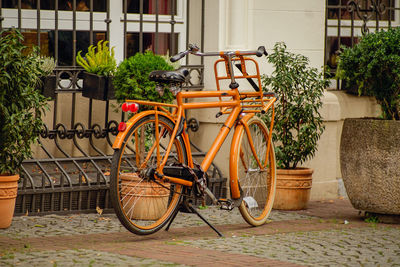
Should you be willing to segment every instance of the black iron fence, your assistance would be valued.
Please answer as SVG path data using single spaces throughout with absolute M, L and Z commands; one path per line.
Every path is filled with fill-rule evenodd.
M 47 115 L 46 122 L 34 158 L 23 162 L 15 213 L 15 215 L 81 212 L 93 212 L 97 209 L 106 210 L 111 209 L 108 190 L 112 151 L 111 145 L 117 133 L 118 121 L 123 120 L 123 114 L 115 113 L 115 101 L 100 101 L 82 97 L 82 68 L 76 66 L 75 56 L 79 50 L 85 51 L 89 45 L 95 44 L 100 40 L 109 40 L 113 46 L 111 31 L 119 31 L 123 27 L 120 38 L 116 43 L 116 50 L 124 51 L 121 59 L 149 49 L 159 54 L 176 53 L 179 47 L 185 48 L 190 41 L 195 40 L 203 47 L 204 33 L 204 1 L 180 0 L 123 0 L 119 1 L 103 0 L 0 0 L 0 28 L 18 27 L 24 34 L 26 45 L 38 45 L 44 55 L 52 56 L 57 60 L 56 75 L 56 89 L 50 92 L 52 109 Z M 201 90 L 203 86 L 203 61 L 193 65 L 187 57 L 185 67 L 189 69 L 191 78 L 183 87 L 187 90 Z M 210 186 L 216 195 L 223 195 L 225 180 L 217 166 L 213 165 L 210 171 Z M 194 145 L 194 157 L 200 161 L 205 154 Z M 191 13 L 201 12 L 194 17 L 200 17 L 201 21 L 192 22 Z M 194 11 L 190 9 L 191 5 L 197 5 Z
M 326 16 L 325 49 L 325 63 L 329 68 L 332 77 L 334 77 L 336 72 L 338 54 L 341 46 L 346 46 L 351 47 L 359 41 L 360 37 L 369 32 L 377 31 L 387 29 L 391 27 L 398 27 L 400 24 L 400 9 L 399 2 L 394 0 L 326 0 Z M 343 86 L 340 81 L 337 81 L 335 87 L 341 90 Z

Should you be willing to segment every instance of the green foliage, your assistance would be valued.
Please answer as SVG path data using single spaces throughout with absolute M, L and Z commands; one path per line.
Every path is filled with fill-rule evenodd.
M 288 169 L 295 168 L 300 164 L 313 157 L 317 149 L 317 143 L 324 129 L 322 118 L 318 110 L 322 105 L 322 97 L 324 88 L 328 86 L 329 82 L 323 78 L 323 74 L 318 72 L 318 70 L 309 66 L 309 59 L 305 56 L 288 52 L 284 43 L 276 43 L 274 47 L 273 53 L 268 56 L 268 61 L 274 65 L 274 70 L 270 77 L 266 75 L 263 78 L 263 89 L 267 91 L 274 91 L 278 96 L 278 101 L 275 110 L 275 122 L 274 131 L 272 137 L 275 144 L 275 149 L 278 168 L 284 168 Z
M 117 65 L 114 56 L 114 51 L 115 47 L 111 47 L 111 51 L 107 45 L 108 41 L 103 42 L 101 39 L 96 46 L 91 45 L 88 49 L 88 53 L 85 54 L 85 59 L 81 55 L 82 51 L 79 51 L 76 57 L 76 62 L 84 68 L 87 72 L 95 74 L 102 76 L 113 76 L 115 73 Z
M 345 48 L 344 46 L 339 58 L 337 76 L 350 85 L 357 86 L 359 93 L 365 93 L 374 96 L 382 109 L 382 118 L 392 120 L 400 120 L 400 28 L 393 28 L 386 31 L 382 31 L 374 33 L 368 34 L 361 39 L 361 41 L 352 48 Z
M 366 212 L 364 217 L 364 221 L 368 223 L 375 224 L 379 223 L 379 219 L 376 215 L 368 213 L 369 212 Z
M 151 71 L 158 70 L 174 70 L 173 66 L 168 63 L 164 58 L 149 51 L 143 53 L 138 53 L 131 57 L 126 59 L 119 65 L 113 81 L 115 89 L 115 95 L 118 101 L 122 102 L 128 99 L 145 100 L 170 103 L 175 98 L 167 88 L 162 97 L 155 89 L 155 82 L 149 80 L 149 75 Z
M 35 88 L 38 78 L 42 73 L 35 58 L 31 55 L 25 56 L 22 51 L 26 48 L 22 43 L 23 37 L 18 30 L 13 29 L 7 32 L 3 30 L 0 34 L 0 66 L 3 66 L 0 70 L 0 169 L 0 173 L 16 174 L 19 170 L 23 160 L 31 157 L 31 146 L 37 139 L 43 123 L 41 117 L 44 111 L 47 106 L 45 97 L 40 94 Z

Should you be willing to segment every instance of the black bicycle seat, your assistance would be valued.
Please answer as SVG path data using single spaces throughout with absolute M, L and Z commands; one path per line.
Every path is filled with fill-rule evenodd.
M 160 83 L 169 83 L 173 82 L 182 83 L 186 81 L 186 77 L 189 75 L 189 71 L 186 69 L 178 69 L 180 70 L 170 71 L 159 70 L 157 71 L 152 71 L 149 76 L 150 81 L 154 81 Z

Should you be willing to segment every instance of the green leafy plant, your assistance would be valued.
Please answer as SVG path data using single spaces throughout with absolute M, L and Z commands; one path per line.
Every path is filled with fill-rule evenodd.
M 317 149 L 317 142 L 324 131 L 323 121 L 318 109 L 322 106 L 322 100 L 323 90 L 327 87 L 329 83 L 317 69 L 309 66 L 309 59 L 303 55 L 287 52 L 285 43 L 281 42 L 275 44 L 273 51 L 268 57 L 268 61 L 273 64 L 274 70 L 270 76 L 267 75 L 263 76 L 263 90 L 270 91 L 274 91 L 278 97 L 275 110 L 275 124 L 272 136 L 275 146 L 275 150 L 278 168 L 293 169 L 302 163 L 314 156 Z
M 119 65 L 113 81 L 115 89 L 115 95 L 118 101 L 122 102 L 127 99 L 146 100 L 160 102 L 170 102 L 175 98 L 167 88 L 162 96 L 155 90 L 156 83 L 149 80 L 149 75 L 151 71 L 158 70 L 174 70 L 173 66 L 167 62 L 164 58 L 149 51 L 148 51 L 143 54 L 139 53 L 131 57 L 126 59 Z
M 115 46 L 109 49 L 108 45 L 108 41 L 100 40 L 96 46 L 91 45 L 88 49 L 88 53 L 85 54 L 85 59 L 81 55 L 82 51 L 79 51 L 76 57 L 76 62 L 84 68 L 87 72 L 95 74 L 102 76 L 114 76 L 117 66 L 116 61 L 114 57 L 115 53 L 114 52 Z
M 31 145 L 38 139 L 41 128 L 43 124 L 41 117 L 47 106 L 45 97 L 40 94 L 35 88 L 38 79 L 42 72 L 39 67 L 35 58 L 31 55 L 24 55 L 23 51 L 27 48 L 22 44 L 23 36 L 16 28 L 9 31 L 2 31 L 0 34 L 0 72 L 0 164 L 0 174 L 16 174 L 20 169 L 21 164 L 23 160 L 31 157 Z
M 381 31 L 365 35 L 358 44 L 351 48 L 347 48 L 343 47 L 339 57 L 337 76 L 352 86 L 357 86 L 359 94 L 365 93 L 374 96 L 381 106 L 382 112 L 382 118 L 390 120 L 400 120 L 400 28 L 392 28 L 385 31 Z

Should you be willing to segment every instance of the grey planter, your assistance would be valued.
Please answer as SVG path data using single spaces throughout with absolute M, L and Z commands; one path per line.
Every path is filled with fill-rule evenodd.
M 346 119 L 344 122 L 340 148 L 340 159 L 342 176 L 348 196 L 353 206 L 357 209 L 373 213 L 382 214 L 400 215 L 400 121 L 393 121 L 373 119 Z
M 53 100 L 55 99 L 56 95 L 55 91 L 57 87 L 57 80 L 56 75 L 47 75 L 49 76 L 44 76 L 40 77 L 41 81 L 42 82 L 38 84 L 37 89 L 41 91 L 41 92 L 45 97 L 49 97 Z

